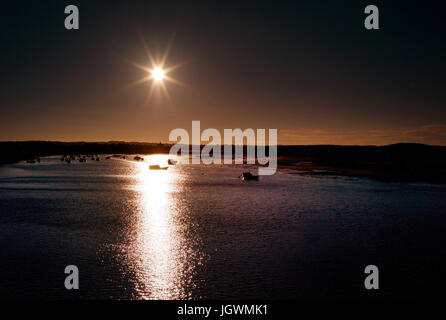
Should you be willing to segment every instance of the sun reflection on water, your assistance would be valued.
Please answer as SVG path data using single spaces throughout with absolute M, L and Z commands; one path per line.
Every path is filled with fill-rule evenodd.
M 196 266 L 202 263 L 200 255 L 196 248 L 197 238 L 189 234 L 191 226 L 187 220 L 186 210 L 182 206 L 179 194 L 182 187 L 181 176 L 173 167 L 166 171 L 162 170 L 148 170 L 148 164 L 157 164 L 164 165 L 167 160 L 167 156 L 148 156 L 146 163 L 134 163 L 136 172 L 138 200 L 137 209 L 135 213 L 134 228 L 129 254 L 129 262 L 136 278 L 136 286 L 137 298 L 146 299 L 186 299 L 191 296 L 194 285 L 193 277 Z

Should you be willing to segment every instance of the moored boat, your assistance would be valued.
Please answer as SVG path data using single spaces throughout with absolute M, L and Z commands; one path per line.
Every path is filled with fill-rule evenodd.
M 169 168 L 167 167 L 161 167 L 158 165 L 150 165 L 149 168 L 151 170 L 166 170 Z
M 244 181 L 249 180 L 253 180 L 257 181 L 259 180 L 259 176 L 257 175 L 258 176 L 253 175 L 249 172 L 243 172 L 241 176 L 239 176 L 240 179 Z

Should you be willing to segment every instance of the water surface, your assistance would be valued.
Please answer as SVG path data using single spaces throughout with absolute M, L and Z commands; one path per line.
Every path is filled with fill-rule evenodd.
M 224 299 L 253 298 L 273 299 L 308 298 L 398 298 L 436 295 L 444 283 L 446 189 L 444 185 L 385 183 L 364 179 L 337 177 L 308 177 L 281 171 L 273 176 L 262 176 L 259 182 L 243 182 L 237 178 L 243 170 L 254 169 L 228 166 L 176 165 L 165 171 L 148 171 L 148 164 L 165 163 L 167 155 L 145 156 L 145 163 L 116 159 L 67 164 L 54 157 L 43 158 L 40 164 L 19 163 L 0 167 L 0 297 L 5 298 L 33 298 L 56 299 L 86 298 L 117 299 Z M 375 263 L 380 269 L 381 288 L 378 293 L 364 290 L 364 267 Z M 64 288 L 64 267 L 73 264 L 79 267 L 80 273 L 80 291 L 69 291 Z

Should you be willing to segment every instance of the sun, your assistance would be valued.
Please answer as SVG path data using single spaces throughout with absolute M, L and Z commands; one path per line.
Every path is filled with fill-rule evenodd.
M 159 82 L 163 81 L 163 80 L 165 77 L 165 72 L 162 68 L 158 67 L 157 67 L 153 69 L 151 73 L 152 77 L 155 80 L 153 81 Z
M 174 83 L 174 84 L 186 87 L 186 85 L 178 80 L 173 78 L 173 76 L 171 76 L 171 72 L 180 67 L 184 64 L 179 64 L 171 66 L 167 66 L 167 57 L 172 44 L 173 38 L 169 43 L 163 55 L 159 57 L 154 56 L 148 47 L 144 39 L 142 38 L 143 45 L 147 55 L 148 60 L 148 64 L 140 64 L 126 59 L 126 61 L 141 70 L 146 72 L 146 76 L 140 79 L 135 81 L 128 86 L 132 86 L 137 85 L 148 82 L 151 83 L 148 95 L 148 100 L 151 100 L 152 92 L 157 88 L 161 89 L 164 93 L 167 99 L 171 102 L 169 94 L 167 89 L 166 82 Z

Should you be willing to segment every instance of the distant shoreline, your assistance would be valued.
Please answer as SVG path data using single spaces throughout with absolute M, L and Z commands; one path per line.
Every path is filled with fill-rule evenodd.
M 37 157 L 60 155 L 93 154 L 146 154 L 163 153 L 167 154 L 172 146 L 168 144 L 152 143 L 124 142 L 66 142 L 44 141 L 26 141 L 24 142 L 0 142 L 0 147 L 2 151 L 0 158 L 0 164 L 5 164 L 12 163 Z
M 319 176 L 328 175 L 336 175 L 358 177 L 366 177 L 383 181 L 446 183 L 446 146 L 434 146 L 419 144 L 401 143 L 384 146 L 349 146 L 327 145 L 301 146 L 278 146 L 278 168 L 294 170 L 298 174 Z M 7 164 L 38 157 L 57 155 L 84 154 L 168 154 L 172 145 L 159 143 L 127 142 L 63 142 L 41 141 L 30 141 L 26 142 L 0 142 L 0 147 L 2 151 L 0 158 L 0 164 Z

